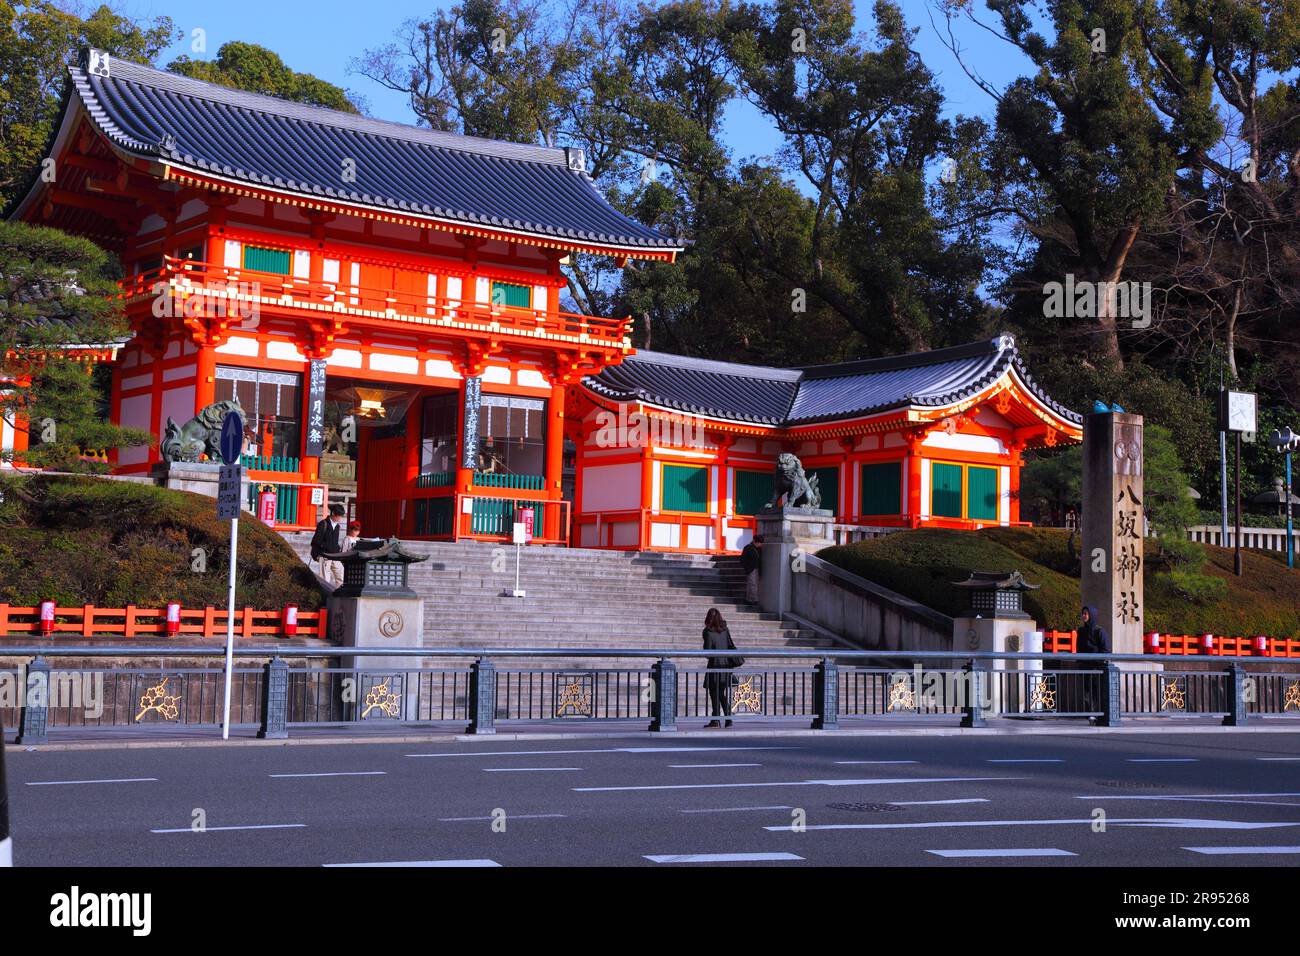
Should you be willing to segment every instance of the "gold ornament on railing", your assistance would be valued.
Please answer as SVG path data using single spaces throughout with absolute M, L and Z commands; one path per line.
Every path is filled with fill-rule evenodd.
M 1176 678 L 1163 681 L 1161 710 L 1183 710 L 1186 704 L 1184 688 L 1179 684 L 1180 678 Z
M 1056 687 L 1050 683 L 1048 677 L 1040 677 L 1035 680 L 1031 693 L 1030 706 L 1031 710 L 1039 709 L 1052 711 L 1056 710 Z
M 178 703 L 181 698 L 181 694 L 173 695 L 166 694 L 165 686 L 169 678 L 164 676 L 159 683 L 146 689 L 140 698 L 139 705 L 140 711 L 134 719 L 138 723 L 147 712 L 154 711 L 161 715 L 165 720 L 176 720 L 179 714 Z
M 887 711 L 911 711 L 916 709 L 915 695 L 912 689 L 910 677 L 906 675 L 899 675 L 893 680 L 889 689 L 889 699 Z
M 742 707 L 744 713 L 760 713 L 762 709 L 762 690 L 753 686 L 755 678 L 752 674 L 738 683 L 732 690 L 732 713 L 740 713 Z
M 581 678 L 575 678 L 560 691 L 557 703 L 556 716 L 592 716 L 591 709 L 591 694 L 583 690 Z
M 1283 713 L 1294 709 L 1300 712 L 1300 679 L 1292 682 L 1286 688 L 1283 706 Z
M 389 693 L 389 683 L 386 679 L 384 682 L 372 686 L 365 699 L 366 706 L 361 715 L 362 720 L 374 709 L 379 709 L 386 717 L 399 717 L 400 701 L 399 696 Z

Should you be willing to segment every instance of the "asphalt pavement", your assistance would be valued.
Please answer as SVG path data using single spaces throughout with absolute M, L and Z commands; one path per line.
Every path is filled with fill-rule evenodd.
M 8 750 L 15 865 L 67 866 L 643 866 L 648 867 L 753 866 L 1285 866 L 1300 863 L 1300 733 L 943 736 L 731 735 L 724 731 L 676 738 L 639 736 L 557 740 L 474 740 L 255 747 L 140 747 L 88 750 Z

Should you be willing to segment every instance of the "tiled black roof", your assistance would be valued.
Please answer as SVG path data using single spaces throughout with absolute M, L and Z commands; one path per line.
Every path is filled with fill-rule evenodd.
M 629 252 L 678 250 L 681 244 L 625 216 L 606 201 L 585 171 L 572 167 L 569 150 L 494 141 L 403 125 L 227 88 L 113 58 L 107 76 L 93 75 L 86 66 L 71 69 L 72 86 L 94 122 L 114 144 L 132 154 L 161 160 L 192 172 L 304 196 L 415 216 L 512 231 L 547 239 L 620 248 Z M 346 160 L 355 163 L 355 182 L 342 180 Z
M 1051 399 L 1033 379 L 1020 358 L 1012 335 L 1003 335 L 991 340 L 921 353 L 798 369 L 777 369 L 694 359 L 657 352 L 638 352 L 583 382 L 593 393 L 618 401 L 638 401 L 712 418 L 780 427 L 838 420 L 907 407 L 944 407 L 979 393 L 1013 371 L 1020 381 L 1058 416 L 1079 425 L 1082 417 Z

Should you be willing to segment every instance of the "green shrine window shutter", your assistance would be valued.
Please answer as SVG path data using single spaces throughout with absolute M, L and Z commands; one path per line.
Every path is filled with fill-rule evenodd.
M 737 515 L 755 515 L 770 501 L 773 490 L 773 475 L 771 471 L 749 471 L 735 470 L 735 481 L 734 512 Z
M 960 465 L 933 462 L 931 472 L 931 515 L 938 517 L 962 518 L 962 469 Z
M 500 282 L 492 282 L 492 305 L 523 308 L 531 307 L 531 286 Z
M 665 464 L 662 470 L 662 510 L 671 511 L 707 513 L 708 508 L 709 475 L 707 467 L 669 465 Z
M 818 487 L 821 497 L 821 508 L 838 515 L 839 507 L 839 476 L 840 470 L 838 466 L 827 466 L 808 470 L 806 474 L 810 481 L 816 475 L 818 482 Z
M 290 274 L 290 254 L 288 250 L 284 250 L 245 245 L 243 249 L 243 267 L 250 270 L 286 275 Z
M 973 520 L 998 520 L 998 472 L 996 468 L 971 466 L 967 470 L 967 505 L 966 516 Z
M 861 499 L 860 514 L 865 515 L 901 515 L 902 461 L 867 464 L 863 464 L 861 472 Z

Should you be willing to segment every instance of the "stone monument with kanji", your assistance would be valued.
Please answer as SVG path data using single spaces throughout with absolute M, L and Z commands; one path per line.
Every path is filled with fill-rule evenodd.
M 1100 623 L 1110 635 L 1112 652 L 1119 654 L 1143 653 L 1144 574 L 1143 549 L 1146 530 L 1143 477 L 1143 418 L 1139 415 L 1108 411 L 1086 415 L 1084 422 L 1082 495 L 1083 499 L 1081 571 L 1082 604 L 1097 608 Z

